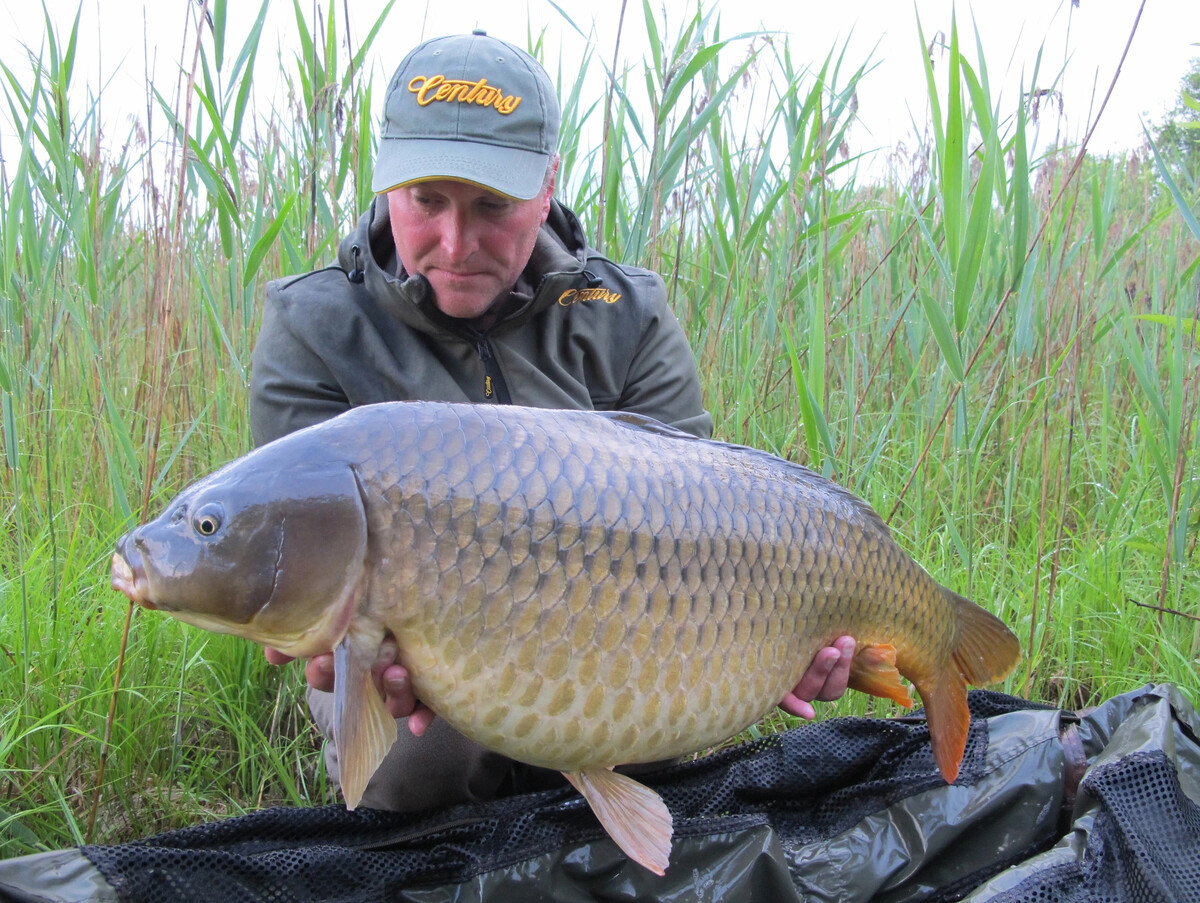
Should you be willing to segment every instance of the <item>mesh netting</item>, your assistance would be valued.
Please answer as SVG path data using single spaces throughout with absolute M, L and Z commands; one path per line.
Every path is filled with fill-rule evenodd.
M 839 719 L 810 725 L 637 778 L 660 792 L 675 817 L 675 834 L 668 877 L 677 876 L 673 899 L 698 899 L 725 879 L 740 899 L 800 899 L 804 856 L 820 858 L 842 838 L 866 831 L 865 845 L 882 856 L 896 852 L 872 825 L 885 813 L 908 806 L 900 825 L 931 821 L 930 836 L 961 817 L 954 843 L 928 859 L 959 856 L 967 863 L 913 890 L 939 866 L 910 867 L 904 891 L 860 898 L 876 900 L 957 900 L 1001 870 L 1050 848 L 1060 837 L 1061 782 L 1047 784 L 1051 798 L 1033 801 L 1028 820 L 1037 823 L 1008 849 L 986 833 L 987 818 L 957 814 L 977 806 L 998 766 L 988 754 L 990 717 L 1045 709 L 998 693 L 975 691 L 970 696 L 973 719 L 959 781 L 948 789 L 937 774 L 921 719 Z M 568 787 L 414 815 L 342 808 L 272 809 L 115 847 L 86 847 L 83 851 L 125 901 L 235 900 L 276 901 L 591 899 L 600 892 L 583 893 L 566 878 L 603 874 L 604 899 L 646 898 L 644 879 L 659 880 L 629 865 L 610 843 L 581 797 Z M 1004 901 L 1200 900 L 1200 812 L 1179 787 L 1172 762 L 1160 754 L 1138 754 L 1093 771 L 1081 789 L 1100 801 L 1086 856 L 1072 868 L 1057 866 L 1032 875 Z M 721 874 L 738 871 L 761 891 L 753 895 Z M 1057 747 L 1057 713 L 1050 713 L 1052 744 Z M 752 853 L 731 865 L 747 846 Z M 902 879 L 889 874 L 893 889 Z
M 1182 792 L 1174 764 L 1161 752 L 1133 753 L 1113 763 L 1099 766 L 1082 782 L 1081 791 L 1094 795 L 1101 805 L 1090 830 L 1084 860 L 1057 866 L 1039 874 L 994 899 L 996 903 L 1180 903 L 1184 901 L 1200 901 L 1200 809 Z
M 273 809 L 114 847 L 89 847 L 85 852 L 114 886 L 130 899 L 160 902 L 221 896 L 255 900 L 368 899 L 382 887 L 465 882 L 482 873 L 534 857 L 543 852 L 605 836 L 583 800 L 567 788 L 475 805 L 459 806 L 424 817 L 334 806 L 309 809 Z M 770 823 L 783 837 L 801 842 L 836 834 L 898 798 L 942 784 L 934 768 L 925 724 L 918 720 L 841 719 L 806 726 L 638 778 L 660 793 L 674 815 L 676 839 Z M 970 783 L 986 744 L 986 720 L 972 723 L 961 778 Z M 1029 704 L 990 693 L 972 693 L 976 714 Z

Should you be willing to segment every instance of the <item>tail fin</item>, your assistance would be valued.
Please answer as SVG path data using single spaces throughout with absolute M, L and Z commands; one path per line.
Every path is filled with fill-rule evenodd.
M 943 591 L 953 604 L 958 624 L 955 647 L 939 672 L 914 680 L 925 707 L 935 762 L 946 781 L 951 784 L 957 778 L 968 735 L 970 717 L 965 685 L 985 685 L 1001 680 L 1014 669 L 1020 659 L 1019 641 L 1003 622 L 971 601 L 948 590 Z

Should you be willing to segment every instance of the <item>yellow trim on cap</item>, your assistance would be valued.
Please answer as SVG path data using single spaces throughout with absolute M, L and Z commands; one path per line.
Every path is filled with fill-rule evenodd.
M 486 184 L 463 178 L 440 175 L 415 178 L 399 183 L 374 193 L 379 195 L 386 194 L 396 189 L 417 184 L 438 181 L 447 181 L 474 186 L 506 199 L 519 202 L 536 198 L 537 194 L 532 198 L 521 198 L 504 193 Z

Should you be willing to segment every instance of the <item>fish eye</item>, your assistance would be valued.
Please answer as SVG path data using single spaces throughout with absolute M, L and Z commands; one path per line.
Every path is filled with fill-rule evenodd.
M 211 537 L 219 531 L 223 521 L 223 512 L 219 505 L 212 504 L 203 506 L 193 517 L 192 523 L 196 532 L 205 537 Z

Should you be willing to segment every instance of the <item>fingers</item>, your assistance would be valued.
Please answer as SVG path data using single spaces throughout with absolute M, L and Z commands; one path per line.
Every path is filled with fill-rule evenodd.
M 265 657 L 269 664 L 278 666 L 286 664 L 293 660 L 293 657 L 287 655 L 275 649 L 268 647 L 264 647 L 264 653 Z
M 398 648 L 394 639 L 388 634 L 381 643 L 371 670 L 372 677 L 381 695 L 387 695 L 383 683 L 383 674 L 393 666 L 397 666 L 398 656 Z
M 829 646 L 820 649 L 792 692 L 799 699 L 809 701 L 826 698 L 822 695 L 827 682 L 841 661 L 842 652 L 837 646 Z
M 846 691 L 849 679 L 851 665 L 856 649 L 856 643 L 853 637 L 844 636 L 836 639 L 831 647 L 838 650 L 839 656 L 833 665 L 816 699 L 823 701 L 832 701 L 840 698 Z
M 388 635 L 380 645 L 372 671 L 372 677 L 389 713 L 396 718 L 409 717 L 417 703 L 406 668 L 398 664 L 398 648 L 394 638 Z
M 313 689 L 329 692 L 333 692 L 334 686 L 334 665 L 332 653 L 324 653 L 308 659 L 305 665 L 305 676 L 308 683 Z
M 794 691 L 787 694 L 778 706 L 791 715 L 807 720 L 813 720 L 817 717 L 815 709 L 810 702 L 799 698 Z
M 419 704 L 412 687 L 407 670 L 402 666 L 393 664 L 386 669 L 382 678 L 380 688 L 387 710 L 395 718 L 410 717 Z
M 421 736 L 428 728 L 435 718 L 435 713 L 419 701 L 415 696 L 407 670 L 402 665 L 392 664 L 383 671 L 381 683 L 381 690 L 387 710 L 394 718 L 407 718 L 410 731 L 415 736 Z
M 781 707 L 790 714 L 809 720 L 816 718 L 816 711 L 811 704 L 812 700 L 831 701 L 840 698 L 846 690 L 849 678 L 850 666 L 856 646 L 854 639 L 847 635 L 834 640 L 833 645 L 820 649 L 798 684 L 780 703 Z
M 418 703 L 408 719 L 408 725 L 411 732 L 414 736 L 422 736 L 432 723 L 436 716 L 432 710 L 422 704 Z

